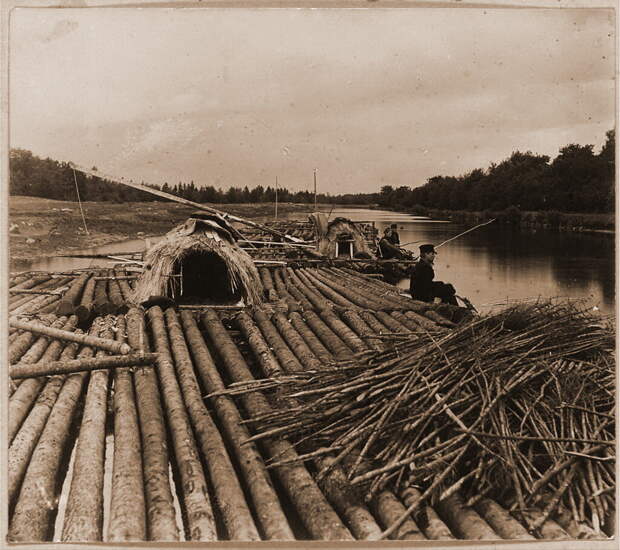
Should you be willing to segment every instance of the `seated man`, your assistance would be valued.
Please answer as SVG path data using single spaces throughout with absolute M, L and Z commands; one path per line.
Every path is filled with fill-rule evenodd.
M 386 227 L 384 231 L 384 235 L 379 242 L 379 250 L 382 258 L 385 259 L 401 258 L 402 256 L 401 252 L 399 247 L 395 245 L 391 242 L 391 237 L 392 231 L 390 227 Z
M 396 223 L 392 223 L 390 227 L 391 229 L 391 234 L 389 238 L 390 242 L 391 242 L 395 245 L 400 246 L 400 239 L 399 234 L 397 230 L 397 225 Z
M 440 281 L 433 281 L 434 277 L 433 263 L 437 253 L 432 244 L 420 245 L 420 259 L 414 266 L 412 271 L 410 285 L 410 292 L 413 299 L 432 303 L 435 298 L 440 298 L 442 302 L 454 305 L 458 305 L 455 294 L 455 289 L 451 284 L 447 284 Z

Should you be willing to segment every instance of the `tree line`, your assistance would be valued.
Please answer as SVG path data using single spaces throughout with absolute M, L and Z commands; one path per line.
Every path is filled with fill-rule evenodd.
M 42 159 L 23 149 L 11 149 L 10 154 L 10 171 L 9 194 L 14 195 L 25 195 L 65 201 L 78 201 L 78 195 L 81 201 L 137 202 L 167 200 L 142 191 L 111 182 L 104 178 L 92 177 L 72 168 L 70 163 L 56 161 L 49 158 Z M 146 186 L 198 203 L 255 203 L 276 202 L 276 187 L 258 185 L 251 189 L 247 187 L 231 187 L 225 190 L 211 186 L 198 186 L 192 181 L 188 183 L 182 182 L 172 185 L 166 182 L 162 186 L 152 185 Z M 378 194 L 345 194 L 335 195 L 320 193 L 317 197 L 317 202 L 327 204 L 365 204 L 376 203 Z M 277 191 L 278 202 L 314 203 L 314 193 L 307 191 L 299 191 L 295 192 L 279 187 Z
M 416 188 L 383 186 L 378 201 L 381 206 L 394 208 L 424 211 L 429 208 L 456 211 L 502 211 L 510 208 L 525 211 L 550 211 L 596 213 L 614 212 L 615 130 L 609 130 L 606 135 L 606 141 L 599 153 L 595 154 L 593 145 L 570 144 L 560 149 L 558 156 L 552 162 L 549 156 L 516 151 L 508 158 L 497 164 L 492 164 L 486 170 L 476 169 L 462 176 L 434 176 L 423 185 Z

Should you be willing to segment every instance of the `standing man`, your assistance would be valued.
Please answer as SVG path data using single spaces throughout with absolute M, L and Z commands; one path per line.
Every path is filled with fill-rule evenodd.
M 434 260 L 437 254 L 432 244 L 420 245 L 420 259 L 414 266 L 412 271 L 410 285 L 410 293 L 413 299 L 431 303 L 433 302 L 435 298 L 440 298 L 442 302 L 454 305 L 458 305 L 455 294 L 455 289 L 451 284 L 447 284 L 440 281 L 433 281 L 434 277 L 434 272 L 433 268 Z

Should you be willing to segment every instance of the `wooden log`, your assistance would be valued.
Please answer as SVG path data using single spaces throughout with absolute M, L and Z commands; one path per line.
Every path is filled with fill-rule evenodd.
M 157 353 L 151 353 L 145 354 L 139 353 L 133 353 L 133 354 L 80 359 L 55 361 L 51 362 L 30 364 L 26 363 L 13 365 L 9 367 L 9 376 L 13 379 L 20 379 L 43 376 L 50 376 L 105 369 L 115 369 L 140 366 L 152 365 L 157 359 Z
M 428 309 L 422 314 L 426 317 L 440 326 L 449 328 L 453 328 L 457 326 L 456 323 L 452 322 L 451 320 L 447 319 L 432 309 Z
M 118 282 L 112 277 L 113 271 L 109 269 L 108 273 L 111 278 L 108 281 L 108 294 L 109 298 L 113 305 L 115 312 L 123 314 L 128 311 L 128 306 L 125 302 Z
M 406 311 L 405 314 L 407 317 L 415 321 L 421 327 L 427 330 L 436 332 L 445 331 L 445 328 L 439 326 L 433 321 L 413 311 Z
M 187 413 L 176 377 L 162 310 L 157 305 L 147 311 L 156 351 L 160 354 L 157 363 L 157 371 L 162 392 L 182 487 L 182 499 L 187 517 L 190 540 L 208 541 L 217 539 L 216 529 L 204 473 Z
M 134 376 L 135 394 L 140 423 L 140 431 L 143 454 L 144 488 L 147 506 L 147 518 L 148 538 L 152 541 L 179 541 L 179 536 L 173 499 L 169 479 L 169 464 L 166 428 L 161 403 L 161 398 L 155 369 L 148 366 L 135 369 Z M 149 353 L 150 347 L 146 331 L 143 310 L 136 308 L 131 308 L 126 315 L 128 340 L 132 348 L 144 354 Z
M 398 498 L 390 490 L 382 490 L 373 498 L 371 503 L 373 511 L 378 518 L 383 528 L 386 529 L 396 522 L 405 511 L 405 508 Z M 427 540 L 423 533 L 413 520 L 412 518 L 408 518 L 400 526 L 390 537 L 390 539 L 399 540 Z
M 88 322 L 92 317 L 94 313 L 93 311 L 94 295 L 96 284 L 95 277 L 90 277 L 85 286 L 79 303 L 75 309 L 75 313 L 78 317 L 79 323 L 84 324 Z
M 305 321 L 314 333 L 338 360 L 351 360 L 353 352 L 314 311 L 306 311 L 304 314 Z
M 138 421 L 132 377 L 129 369 L 125 367 L 114 370 L 114 449 L 110 511 L 107 540 L 113 542 L 145 541 L 147 537 L 143 470 L 142 465 L 142 451 L 140 441 L 140 429 Z M 120 315 L 117 320 L 116 340 L 123 343 L 126 339 L 126 321 Z
M 61 299 L 57 309 L 57 315 L 68 315 L 74 313 L 76 307 L 79 303 L 80 298 L 89 278 L 91 277 L 91 273 L 85 272 L 73 281 L 73 282 L 68 290 Z
M 422 333 L 423 331 L 419 324 L 408 317 L 402 312 L 398 311 L 392 311 L 390 314 L 391 317 L 407 328 L 411 331 L 415 333 Z M 416 338 L 416 335 L 412 335 L 412 338 Z
M 326 310 L 319 311 L 319 315 L 324 322 L 334 331 L 345 344 L 355 352 L 361 352 L 366 351 L 371 348 L 332 311 Z
M 56 289 L 59 295 L 42 295 L 34 297 L 19 305 L 15 305 L 10 308 L 11 315 L 19 315 L 33 313 L 51 313 L 50 309 L 55 310 L 55 305 L 51 308 L 51 304 L 55 304 L 60 299 L 60 294 L 68 290 L 68 286 L 63 286 Z
M 312 303 L 308 300 L 304 294 L 288 281 L 284 274 L 287 273 L 282 269 L 274 270 L 274 278 L 278 294 L 283 297 L 284 297 L 287 303 L 289 312 L 298 311 L 305 309 L 312 309 L 313 307 Z
M 332 303 L 327 300 L 324 296 L 314 290 L 302 277 L 297 271 L 289 268 L 287 268 L 287 273 L 291 282 L 302 294 L 306 296 L 307 300 L 311 303 L 313 307 L 319 310 L 332 307 Z
M 130 279 L 125 275 L 126 271 L 117 269 L 114 272 L 114 280 L 117 281 L 123 298 L 124 303 L 129 305 L 132 301 L 132 290 L 129 284 L 128 280 L 135 280 L 136 276 Z
M 275 289 L 270 270 L 264 267 L 258 269 L 260 276 L 264 291 L 264 297 L 269 301 L 277 301 L 277 293 Z
M 368 347 L 376 351 L 383 351 L 385 348 L 381 340 L 373 337 L 372 330 L 368 324 L 360 317 L 356 311 L 351 310 L 347 310 L 340 313 L 342 319 L 355 333 L 362 341 L 366 343 Z
M 52 290 L 38 289 L 19 289 L 15 290 L 9 290 L 9 294 L 22 295 L 58 295 L 58 292 Z
M 103 493 L 105 450 L 105 432 L 109 375 L 106 369 L 91 372 L 87 390 L 74 460 L 73 473 L 67 503 L 61 538 L 63 542 L 86 542 L 101 541 L 103 532 Z M 116 320 L 112 315 L 104 319 L 104 325 L 98 335 L 110 340 L 113 336 L 113 328 Z M 105 350 L 99 350 L 96 355 L 100 357 L 105 354 Z
M 298 512 L 303 523 L 312 538 L 323 540 L 352 540 L 351 534 L 343 524 L 305 467 L 297 461 L 298 455 L 290 444 L 284 440 L 264 439 L 265 449 L 269 456 L 293 462 L 288 465 L 274 468 L 275 474 L 279 479 L 291 502 Z M 223 326 L 216 313 L 211 310 L 202 314 L 203 323 L 208 332 L 211 343 L 217 350 L 232 382 L 245 382 L 254 380 L 242 356 Z M 264 414 L 272 410 L 265 397 L 260 392 L 252 392 L 242 396 L 245 408 L 252 414 Z
M 9 364 L 18 361 L 31 347 L 35 340 L 35 336 L 32 332 L 24 331 L 17 337 L 14 340 L 9 347 L 8 352 L 8 360 Z M 42 317 L 39 321 L 45 325 L 49 325 L 56 320 L 55 316 L 52 317 L 48 316 L 46 317 Z
M 9 413 L 8 432 L 9 442 L 11 442 L 25 419 L 46 381 L 45 378 L 30 378 L 21 383 L 10 399 L 9 404 Z M 58 341 L 50 343 L 43 337 L 36 342 L 23 358 L 23 362 L 35 362 L 39 361 L 43 364 L 56 360 L 61 354 L 65 343 Z M 75 316 L 71 316 L 68 320 L 64 317 L 57 320 L 52 326 L 61 326 L 69 330 L 75 328 L 77 320 Z
M 535 539 L 519 522 L 510 515 L 510 513 L 493 500 L 488 498 L 481 498 L 473 507 L 491 527 L 499 535 L 504 539 L 511 540 L 531 540 Z
M 410 333 L 411 331 L 409 327 L 403 324 L 389 314 L 385 312 L 381 311 L 377 311 L 372 313 L 379 321 L 389 328 L 392 332 L 401 333 Z
M 108 296 L 107 287 L 107 280 L 98 280 L 95 287 L 94 294 L 94 308 L 95 312 L 99 315 L 107 315 L 114 312 L 114 307 L 110 300 Z
M 305 322 L 300 314 L 296 312 L 290 312 L 289 317 L 290 321 L 295 330 L 299 333 L 313 353 L 319 360 L 324 365 L 328 364 L 334 361 L 334 357 L 331 352 L 327 349 Z
M 15 318 L 9 318 L 9 325 L 24 330 L 43 335 L 48 337 L 70 342 L 75 342 L 107 351 L 124 355 L 129 353 L 132 349 L 126 344 L 107 339 L 92 337 L 87 335 L 70 332 L 46 326 L 40 323 L 23 321 Z
M 192 360 L 176 312 L 171 307 L 165 313 L 177 374 L 187 409 L 209 473 L 215 502 L 225 525 L 228 540 L 256 541 L 261 539 L 247 504 L 233 465 L 226 450 L 224 442 L 203 401 L 201 392 L 194 371 Z
M 255 514 L 265 540 L 292 540 L 294 537 L 262 459 L 254 443 L 245 443 L 250 436 L 234 403 L 230 397 L 225 395 L 219 395 L 209 399 L 219 420 L 227 440 L 234 452 L 238 467 L 243 476 Z M 192 352 L 195 366 L 205 390 L 211 394 L 224 390 L 225 386 L 193 316 L 190 312 L 182 311 L 181 318 L 186 337 Z
M 278 358 L 279 362 L 286 371 L 290 373 L 297 372 L 302 372 L 304 368 L 293 352 L 292 352 L 287 343 L 278 332 L 276 328 L 264 311 L 257 308 L 253 310 L 253 317 L 270 347 Z
M 9 449 L 8 458 L 8 500 L 11 505 L 16 497 L 30 459 L 48 418 L 55 403 L 64 381 L 64 377 L 54 377 L 48 380 L 12 442 Z M 68 360 L 74 358 L 77 351 L 78 344 L 70 344 L 61 352 L 61 359 Z
M 359 311 L 358 314 L 367 325 L 371 328 L 374 333 L 378 335 L 391 334 L 393 330 L 380 321 L 375 315 L 375 313 L 368 311 Z M 404 326 L 402 330 L 404 331 Z
M 236 316 L 235 321 L 253 352 L 256 359 L 260 364 L 263 371 L 269 376 L 273 376 L 277 375 L 280 369 L 274 354 L 270 348 L 259 328 L 252 318 L 245 312 L 241 312 Z
M 465 505 L 461 497 L 458 493 L 454 493 L 438 502 L 435 508 L 442 518 L 454 533 L 456 533 L 460 538 L 468 540 L 498 540 L 500 537 L 480 515 L 472 508 Z
M 328 285 L 316 274 L 316 270 L 309 270 L 304 269 L 299 272 L 303 273 L 318 291 L 331 301 L 338 306 L 346 308 L 356 308 L 357 304 L 353 302 L 342 294 Z
M 25 272 L 27 273 L 19 273 L 14 276 L 9 277 L 9 288 L 13 288 L 20 284 L 29 280 L 32 276 L 30 272 Z
M 422 530 L 427 538 L 433 540 L 454 540 L 455 538 L 448 527 L 439 517 L 433 508 L 426 503 L 422 503 L 413 514 L 413 518 L 416 523 Z M 422 493 L 414 487 L 408 486 L 401 491 L 400 495 L 407 509 L 420 500 Z
M 548 517 L 539 529 L 539 533 L 537 533 L 537 537 L 544 539 L 561 540 L 571 540 L 570 536 L 558 523 Z M 521 515 L 528 524 L 533 524 L 538 521 L 543 517 L 543 511 L 533 507 L 525 510 L 520 510 L 515 513 Z
M 324 368 L 323 364 L 315 355 L 312 350 L 282 312 L 275 312 L 272 316 L 271 321 L 277 328 L 279 332 L 295 355 L 305 370 L 320 370 Z
M 51 276 L 48 274 L 38 274 L 32 276 L 25 280 L 11 287 L 13 289 L 27 289 L 32 288 L 51 279 Z
M 323 276 L 319 273 L 313 273 L 314 279 L 320 281 L 323 285 L 327 286 L 339 294 L 345 297 L 347 301 L 350 305 L 344 304 L 344 307 L 351 308 L 351 307 L 355 308 L 357 306 L 369 309 L 380 309 L 388 307 L 390 305 L 376 298 L 371 294 L 363 295 L 351 288 L 339 283 L 328 277 Z M 310 270 L 302 270 L 303 273 L 309 276 Z
M 13 542 L 24 541 L 43 541 L 52 539 L 53 531 L 53 519 L 56 513 L 60 487 L 60 480 L 64 473 L 61 469 L 62 458 L 68 453 L 71 440 L 73 420 L 75 416 L 85 382 L 88 376 L 85 372 L 66 377 L 62 388 L 35 449 L 27 469 L 11 521 L 8 538 Z M 90 348 L 82 348 L 77 357 L 84 358 L 92 356 L 94 351 Z M 96 320 L 90 332 L 97 335 L 100 320 Z

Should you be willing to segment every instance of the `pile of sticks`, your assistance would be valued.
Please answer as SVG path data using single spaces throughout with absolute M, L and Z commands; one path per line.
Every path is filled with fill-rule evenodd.
M 370 350 L 358 353 L 353 361 L 340 362 L 335 369 L 302 371 L 253 383 L 251 390 L 277 388 L 277 396 L 295 405 L 252 417 L 258 433 L 253 439 L 285 436 L 299 451 L 299 460 L 310 460 L 328 454 L 335 458 L 316 475 L 320 481 L 336 466 L 343 468 L 351 485 L 363 488 L 368 500 L 386 487 L 418 486 L 424 491 L 406 512 L 413 513 L 426 501 L 442 502 L 458 491 L 467 497 L 469 506 L 487 495 L 506 504 L 536 534 L 550 515 L 563 511 L 598 531 L 605 517 L 614 509 L 614 417 L 615 397 L 614 330 L 608 319 L 596 317 L 573 303 L 543 302 L 511 307 L 500 313 L 480 318 L 448 332 L 393 336 L 393 345 L 380 352 Z M 543 509 L 542 515 L 527 514 L 534 505 Z M 280 466 L 287 461 L 276 459 L 271 466 Z

